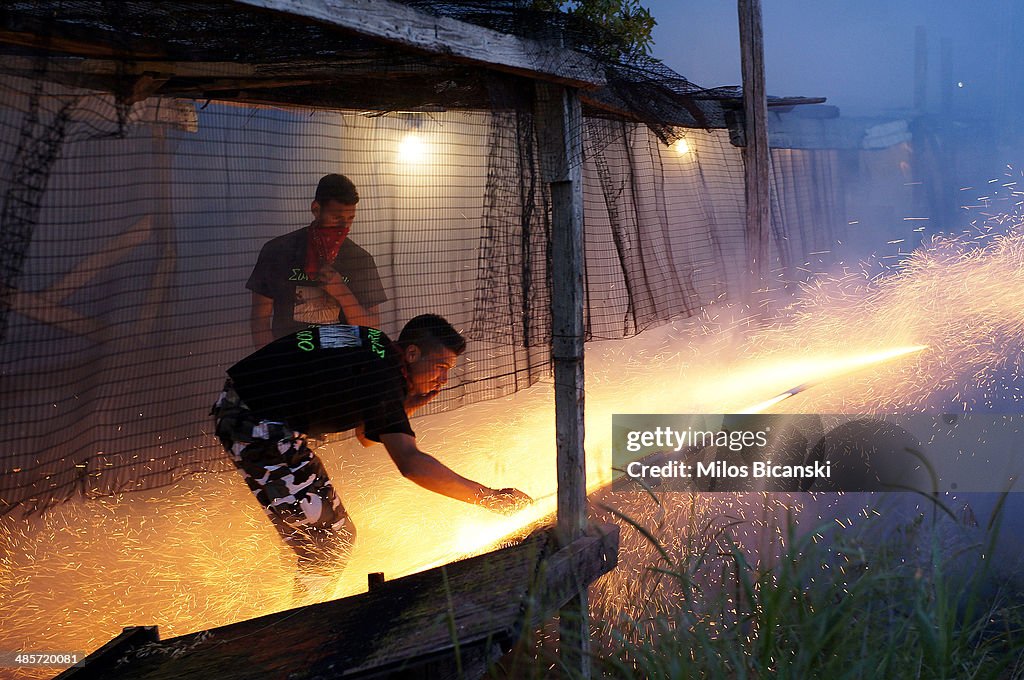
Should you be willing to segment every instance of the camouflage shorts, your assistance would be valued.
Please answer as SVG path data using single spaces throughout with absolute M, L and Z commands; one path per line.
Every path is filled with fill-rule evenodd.
M 250 489 L 285 542 L 299 555 L 299 565 L 306 569 L 335 571 L 343 567 L 348 558 L 355 535 L 355 529 L 330 481 L 320 460 L 309 447 L 307 435 L 289 428 L 283 423 L 261 419 L 246 408 L 229 379 L 211 412 L 215 419 L 217 436 L 237 468 L 242 472 Z

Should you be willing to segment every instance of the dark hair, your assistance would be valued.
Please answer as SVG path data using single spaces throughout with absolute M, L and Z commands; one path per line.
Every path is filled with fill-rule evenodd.
M 360 200 L 354 183 L 344 175 L 334 173 L 323 176 L 318 184 L 315 195 L 314 200 L 322 205 L 331 199 L 347 205 L 354 205 Z
M 466 345 L 466 339 L 443 318 L 435 314 L 423 314 L 413 318 L 403 328 L 398 339 L 398 344 L 404 347 L 415 344 L 422 352 L 429 353 L 445 348 L 449 349 L 458 356 L 464 352 Z

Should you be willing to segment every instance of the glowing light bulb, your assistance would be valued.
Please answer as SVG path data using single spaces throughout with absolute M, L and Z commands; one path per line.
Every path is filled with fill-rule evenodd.
M 689 145 L 685 138 L 681 138 L 673 143 L 672 147 L 680 156 L 687 155 L 691 150 Z
M 398 152 L 399 160 L 406 163 L 418 164 L 425 161 L 427 153 L 427 145 L 418 135 L 411 133 L 407 133 L 402 139 L 399 145 Z

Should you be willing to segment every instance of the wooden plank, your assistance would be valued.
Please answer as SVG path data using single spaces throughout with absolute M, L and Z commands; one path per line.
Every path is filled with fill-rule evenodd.
M 584 433 L 583 220 L 582 169 L 582 120 L 580 99 L 574 90 L 539 82 L 536 87 L 536 106 L 535 123 L 545 179 L 551 183 L 552 213 L 552 353 L 555 389 L 557 496 L 557 536 L 565 545 L 582 536 L 586 526 L 586 487 Z M 563 665 L 577 677 L 589 678 L 589 615 L 586 588 L 579 588 L 574 596 L 559 612 L 560 651 Z
M 75 73 L 85 75 L 122 77 L 126 76 L 159 75 L 170 77 L 215 78 L 219 77 L 242 78 L 255 78 L 261 75 L 260 65 L 230 62 L 188 62 L 173 60 L 143 60 L 127 62 L 112 59 L 92 58 L 83 59 L 55 56 L 48 59 L 47 67 L 50 72 Z M 19 75 L 34 74 L 38 67 L 37 60 L 31 57 L 4 56 L 4 70 Z M 272 70 L 274 65 L 268 65 Z
M 545 612 L 555 609 L 572 597 L 581 587 L 586 588 L 596 577 L 609 572 L 617 566 L 618 548 L 618 526 L 611 524 L 589 526 L 585 534 L 541 563 L 542 569 L 538 575 L 535 602 L 538 606 L 526 620 L 526 626 L 538 625 L 548 618 Z
M 767 274 L 770 219 L 770 162 L 767 126 L 767 100 L 765 82 L 761 0 L 738 0 L 738 6 L 745 127 L 745 144 L 743 150 L 746 206 L 746 234 L 749 278 L 748 290 L 751 294 L 764 288 Z M 756 297 L 751 297 L 752 306 L 756 306 Z
M 331 59 L 290 59 L 284 62 L 258 63 L 242 63 L 218 61 L 188 61 L 153 59 L 126 62 L 112 59 L 51 56 L 47 62 L 48 76 L 55 73 L 113 77 L 149 75 L 190 79 L 229 79 L 258 81 L 263 79 L 286 80 L 293 78 L 313 79 L 357 77 L 366 78 L 385 78 L 407 76 L 422 76 L 426 73 L 455 73 L 459 69 L 450 65 L 439 65 L 433 61 L 427 64 L 404 61 L 396 63 L 378 57 L 372 58 L 341 56 Z M 32 57 L 4 56 L 3 71 L 24 77 L 35 77 L 39 62 Z
M 469 677 L 472 670 L 484 667 L 516 640 L 524 628 L 544 620 L 572 594 L 615 566 L 618 547 L 618 527 L 602 524 L 575 543 L 559 550 L 548 532 L 536 535 L 516 546 L 381 584 L 362 595 L 277 613 L 215 629 L 120 650 L 127 663 L 103 677 L 124 680 L 170 680 L 185 677 L 213 677 L 229 680 L 286 677 L 296 680 L 385 677 L 400 669 L 410 673 L 407 677 Z M 73 680 L 90 677 L 86 666 L 63 678 Z
M 157 626 L 133 626 L 124 628 L 121 634 L 117 636 L 86 657 L 80 664 L 67 669 L 59 674 L 54 680 L 103 680 L 111 676 L 117 666 L 120 659 L 131 650 L 149 644 L 156 643 L 159 639 Z
M 440 55 L 454 60 L 581 88 L 594 88 L 605 84 L 603 72 L 599 65 L 582 55 L 564 48 L 506 34 L 446 17 L 437 17 L 391 0 L 235 0 L 239 4 L 305 18 L 330 25 L 406 49 Z
M 768 108 L 789 109 L 795 106 L 823 104 L 827 102 L 827 97 L 773 97 L 767 100 Z
M 42 50 L 53 53 L 72 54 L 89 57 L 111 57 L 145 59 L 165 56 L 161 48 L 154 42 L 121 33 L 112 32 L 93 26 L 86 26 L 25 16 L 13 10 L 0 12 L 0 43 Z
M 333 71 L 322 66 L 315 71 L 303 71 L 298 67 L 286 70 L 279 67 L 263 71 L 255 65 L 219 62 L 141 61 L 125 65 L 119 61 L 100 59 L 67 59 L 57 57 L 48 62 L 47 78 L 59 83 L 86 88 L 112 91 L 127 79 L 134 80 L 136 92 L 130 98 L 130 102 L 139 101 L 155 93 L 165 83 L 174 78 L 177 85 L 167 91 L 193 93 L 204 91 L 274 88 L 322 84 L 325 77 L 344 78 L 346 73 L 337 68 Z M 26 78 L 36 77 L 34 59 L 21 57 L 5 58 L 4 70 L 13 75 Z M 154 87 L 144 88 L 145 83 L 154 83 Z

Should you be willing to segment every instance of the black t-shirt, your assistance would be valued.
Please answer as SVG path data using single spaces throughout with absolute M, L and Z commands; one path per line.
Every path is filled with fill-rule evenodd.
M 352 429 L 362 423 L 366 438 L 379 442 L 383 433 L 404 433 L 414 436 L 403 405 L 407 387 L 399 354 L 385 334 L 378 330 L 364 327 L 335 324 L 309 328 L 275 340 L 234 365 L 227 371 L 239 395 L 252 412 L 263 419 L 285 423 L 288 427 L 313 436 Z
M 269 240 L 262 248 L 255 266 L 246 285 L 251 291 L 273 300 L 272 330 L 275 338 L 300 330 L 311 324 L 345 323 L 344 314 L 335 300 L 324 292 L 319 282 L 310 279 L 305 270 L 309 233 L 309 226 Z M 379 305 L 387 300 L 373 257 L 350 239 L 344 240 L 331 266 L 347 279 L 346 284 L 362 305 L 367 308 Z

